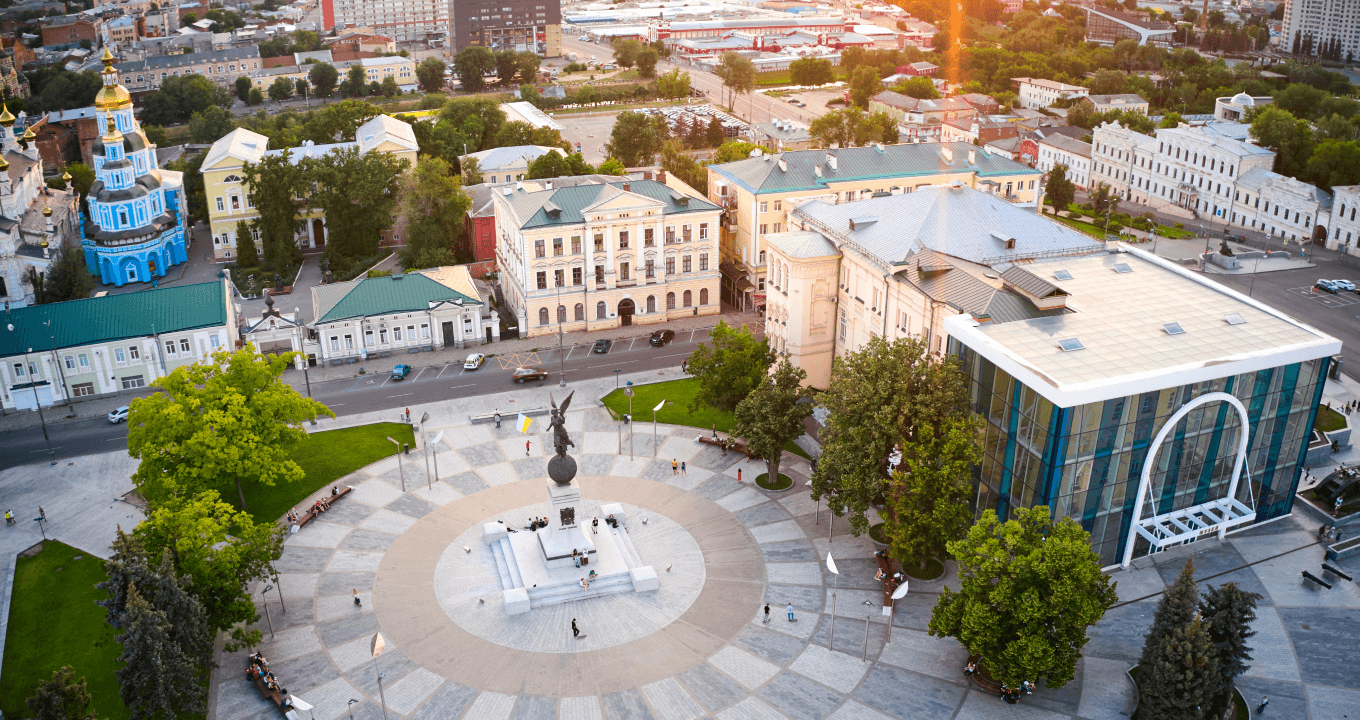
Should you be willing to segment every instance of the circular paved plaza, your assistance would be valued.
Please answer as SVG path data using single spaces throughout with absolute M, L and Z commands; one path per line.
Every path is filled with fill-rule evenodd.
M 891 622 L 881 614 L 871 542 L 850 536 L 842 520 L 828 542 L 828 516 L 808 499 L 806 462 L 793 457 L 784 464 L 796 487 L 784 493 L 763 492 L 750 482 L 763 468 L 695 441 L 696 429 L 660 426 L 654 459 L 652 428 L 643 426 L 630 443 L 601 408 L 570 412 L 567 425 L 575 442 L 583 511 L 590 517 L 601 503 L 622 503 L 628 512 L 628 532 L 642 561 L 655 567 L 662 588 L 646 593 L 626 592 L 542 607 L 509 617 L 501 611 L 501 575 L 481 537 L 483 523 L 499 519 L 518 527 L 530 516 L 547 515 L 545 436 L 475 424 L 446 428 L 437 455 L 439 481 L 427 476 L 420 452 L 367 467 L 341 481 L 355 491 L 289 539 L 278 566 L 285 610 L 269 592 L 273 637 L 265 623 L 262 649 L 283 686 L 311 705 L 318 720 L 382 717 L 376 673 L 382 672 L 388 717 L 487 720 L 745 719 L 846 720 L 991 718 L 1119 718 L 1131 709 L 1131 691 L 1123 674 L 1136 656 L 1156 598 L 1117 608 L 1095 629 L 1075 681 L 1013 707 L 968 687 L 960 671 L 965 654 L 953 639 L 931 638 L 924 630 L 941 583 L 913 583 Z M 244 679 L 244 652 L 219 654 L 209 720 L 239 720 L 281 717 Z M 1135 598 L 1159 591 L 1170 568 L 1118 574 L 1120 597 Z M 1256 675 L 1265 682 L 1284 672 L 1298 685 L 1298 661 L 1272 652 Z M 832 577 L 822 564 L 830 549 L 842 574 L 832 617 Z M 1274 607 L 1265 609 L 1272 642 L 1284 632 Z M 375 631 L 388 643 L 376 666 L 368 649 Z M 672 474 L 671 458 L 686 462 L 686 475 Z M 570 620 L 576 619 L 585 637 L 573 640 Z M 785 620 L 785 604 L 794 604 L 797 622 Z M 762 623 L 764 603 L 771 604 L 771 622 Z

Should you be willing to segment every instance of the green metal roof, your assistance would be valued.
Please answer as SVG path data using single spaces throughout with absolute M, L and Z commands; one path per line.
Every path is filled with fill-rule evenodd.
M 22 354 L 30 348 L 36 352 L 59 348 L 75 347 L 146 336 L 223 325 L 227 323 L 226 291 L 222 281 L 146 290 L 87 299 L 33 306 L 11 310 L 5 320 L 5 325 L 13 325 L 13 332 L 0 327 L 0 356 L 7 357 Z
M 903 179 L 951 173 L 974 172 L 980 177 L 1028 174 L 1038 176 L 1042 172 L 1014 161 L 992 154 L 965 142 L 890 145 L 818 150 L 789 151 L 710 166 L 712 170 L 729 181 L 757 194 L 822 189 L 832 182 Z M 837 158 L 837 168 L 833 170 L 827 160 L 828 154 Z M 952 150 L 952 159 L 945 158 L 944 149 Z M 974 151 L 974 162 L 969 162 L 969 150 Z M 781 158 L 785 164 L 785 170 L 778 165 Z M 820 176 L 815 171 L 819 166 L 822 172 Z
M 320 324 L 353 318 L 405 312 L 428 311 L 431 302 L 452 302 L 459 299 L 467 306 L 480 306 L 481 302 L 421 274 L 407 274 L 394 276 L 367 278 L 360 282 L 321 317 L 316 322 Z
M 604 200 L 622 194 L 624 185 L 628 185 L 629 192 L 659 201 L 663 206 L 663 213 L 667 215 L 718 210 L 718 206 L 706 200 L 685 195 L 659 182 L 652 180 L 634 180 L 602 184 L 581 185 L 534 192 L 515 191 L 508 199 L 519 217 L 524 218 L 523 229 L 560 225 L 580 224 L 584 221 L 583 210 Z M 549 217 L 549 209 L 560 209 L 560 217 Z M 677 198 L 684 198 L 685 204 L 678 203 Z

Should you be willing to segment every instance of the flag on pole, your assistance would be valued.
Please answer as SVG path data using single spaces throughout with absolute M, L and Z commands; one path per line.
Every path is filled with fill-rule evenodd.
M 533 419 L 521 413 L 517 417 L 516 426 L 521 433 L 528 433 Z
M 829 551 L 827 555 L 826 565 L 829 571 L 833 573 L 838 575 L 839 573 L 833 557 Z

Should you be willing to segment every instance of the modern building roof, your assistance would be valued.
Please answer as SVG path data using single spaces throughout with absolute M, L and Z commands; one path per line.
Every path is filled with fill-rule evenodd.
M 767 137 L 787 143 L 807 142 L 811 140 L 811 136 L 806 126 L 785 120 L 775 120 L 767 123 L 758 123 L 754 125 L 755 131 Z
M 361 317 L 367 317 L 404 312 L 425 312 L 436 304 L 461 301 L 465 305 L 481 305 L 480 301 L 475 296 L 468 296 L 426 275 L 417 273 L 382 277 L 365 278 L 348 286 L 347 290 L 329 308 L 325 309 L 316 322 L 320 324 Z
M 991 322 L 1010 322 L 1064 313 L 1066 309 L 1040 310 L 1021 295 L 1002 285 L 990 284 L 968 270 L 967 265 L 930 250 L 923 250 L 907 260 L 895 274 L 900 278 L 915 286 L 932 299 L 942 302 L 960 312 L 968 313 L 975 317 L 989 317 Z
M 584 222 L 584 213 L 592 207 L 625 194 L 632 194 L 661 203 L 663 214 L 667 215 L 694 212 L 720 210 L 718 206 L 706 200 L 682 194 L 659 182 L 652 180 L 629 180 L 629 181 L 592 185 L 584 185 L 533 192 L 505 187 L 503 191 L 516 216 L 521 219 L 523 229 L 560 225 L 572 225 Z
M 818 200 L 801 205 L 793 211 L 793 217 L 808 220 L 812 225 L 850 242 L 886 266 L 904 263 L 925 249 L 985 266 L 1041 257 L 1083 254 L 1098 251 L 1103 245 L 1086 235 L 996 196 L 960 185 L 924 187 L 914 192 L 834 205 Z
M 1038 144 L 1049 146 L 1072 155 L 1089 158 L 1092 151 L 1092 144 L 1061 134 L 1055 133 L 1038 140 Z
M 983 355 L 1061 408 L 1227 377 L 1339 353 L 1341 342 L 1274 309 L 1160 257 L 1120 244 L 1120 252 L 1044 260 L 1025 266 L 1034 275 L 1052 277 L 1059 271 L 1066 271 L 1061 287 L 1070 294 L 1065 303 L 1073 311 L 1059 316 L 1015 322 L 979 324 L 964 315 L 946 319 L 948 334 Z M 1075 338 L 1081 348 L 1065 350 L 1058 343 Z M 1182 332 L 1168 332 L 1168 323 L 1175 323 Z
M 967 142 L 904 144 L 821 150 L 787 151 L 776 156 L 768 155 L 711 166 L 710 169 L 729 181 L 755 193 L 766 193 L 824 189 L 828 183 L 861 180 L 903 178 L 917 176 L 930 176 L 946 173 L 975 172 L 979 176 L 1027 174 L 1040 175 L 1040 171 L 1011 160 L 988 154 Z M 828 157 L 836 157 L 836 168 L 831 167 Z M 969 162 L 969 150 L 974 150 L 974 162 Z
M 37 353 L 53 348 L 66 348 L 223 325 L 228 321 L 227 295 L 223 280 L 205 283 L 169 287 L 12 309 L 8 323 L 14 325 L 15 331 L 0 333 L 0 357 L 20 355 L 30 348 Z M 51 335 L 45 323 L 51 321 Z
M 494 170 L 507 167 L 526 167 L 538 158 L 550 152 L 565 154 L 560 148 L 530 145 L 500 147 L 473 153 L 463 156 L 477 159 L 479 169 L 483 171 Z
M 560 132 L 566 130 L 565 126 L 550 117 L 534 105 L 526 101 L 505 103 L 500 106 L 507 115 L 507 120 L 525 122 L 535 127 L 554 129 Z

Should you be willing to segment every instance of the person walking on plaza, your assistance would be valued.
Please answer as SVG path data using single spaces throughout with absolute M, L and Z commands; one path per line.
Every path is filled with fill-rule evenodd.
M 579 637 L 580 633 L 577 623 L 576 619 L 571 620 L 571 628 L 573 633 L 573 637 Z
M 357 589 L 353 589 L 353 602 L 356 607 L 362 607 L 362 603 L 360 598 L 357 593 Z
M 770 606 L 767 602 L 764 607 L 764 616 L 763 623 L 770 623 Z
M 683 460 L 680 464 L 680 475 L 684 477 L 687 473 L 686 463 Z
M 526 457 L 530 455 L 530 449 L 531 441 L 526 441 Z
M 1259 715 L 1263 714 L 1268 704 L 1269 700 L 1267 695 L 1263 695 L 1257 709 L 1257 714 Z
M 494 416 L 495 426 L 498 430 L 501 426 L 501 415 L 497 409 Z
M 738 468 L 737 473 L 737 480 L 739 483 L 742 482 L 742 470 Z
M 44 509 L 40 506 L 39 509 L 40 516 L 43 521 L 46 522 L 47 520 Z
M 673 458 L 672 463 L 672 468 L 673 476 L 678 475 L 678 465 L 676 459 Z
M 794 614 L 794 607 L 791 602 L 788 603 L 786 608 L 788 621 L 791 622 L 795 621 Z

